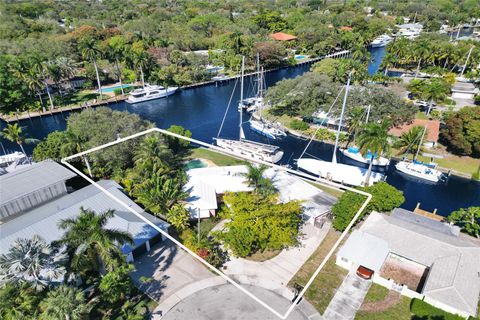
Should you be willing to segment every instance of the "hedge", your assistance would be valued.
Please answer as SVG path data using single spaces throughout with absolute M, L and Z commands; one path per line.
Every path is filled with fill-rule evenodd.
M 416 316 L 426 320 L 442 319 L 447 320 L 466 320 L 461 316 L 449 313 L 435 307 L 421 300 L 414 298 L 411 302 L 410 307 L 410 311 Z

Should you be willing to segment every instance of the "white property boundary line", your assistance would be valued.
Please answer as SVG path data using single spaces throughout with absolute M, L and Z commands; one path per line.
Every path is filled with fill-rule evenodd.
M 345 237 L 372 198 L 371 194 L 335 183 L 301 172 L 263 161 L 243 158 L 227 150 L 222 149 L 218 147 L 192 138 L 188 138 L 159 128 L 152 128 L 147 130 L 122 138 L 61 159 L 62 163 L 92 184 L 108 196 L 173 242 L 181 248 L 190 254 L 196 259 L 260 304 L 281 319 L 286 319 L 290 314 L 303 296 L 309 287 Z M 366 200 L 357 212 L 342 234 L 330 250 L 309 280 L 285 314 L 281 314 L 229 277 L 193 252 L 163 230 L 137 212 L 72 165 L 68 161 L 111 146 L 154 132 L 157 132 L 191 142 L 223 154 L 246 160 L 264 164 L 279 170 L 284 171 L 326 184 L 337 189 L 341 188 L 366 196 Z

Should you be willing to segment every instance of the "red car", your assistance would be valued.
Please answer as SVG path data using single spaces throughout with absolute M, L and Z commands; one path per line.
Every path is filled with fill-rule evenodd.
M 361 266 L 359 266 L 356 273 L 358 276 L 366 280 L 368 280 L 372 278 L 374 271 L 365 267 Z

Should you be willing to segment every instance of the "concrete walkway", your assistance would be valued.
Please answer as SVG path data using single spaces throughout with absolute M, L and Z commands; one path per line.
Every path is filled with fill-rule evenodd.
M 248 284 L 257 285 L 259 281 L 266 283 L 269 288 L 273 290 L 285 288 L 287 284 L 313 253 L 321 243 L 331 227 L 330 223 L 325 223 L 321 229 L 317 228 L 310 224 L 305 224 L 301 229 L 302 237 L 299 246 L 285 250 L 273 258 L 263 262 L 250 261 L 245 259 L 233 257 L 225 264 L 227 268 L 224 273 L 235 278 L 241 278 L 246 280 Z M 261 285 L 264 287 L 267 285 Z
M 164 241 L 156 244 L 149 253 L 144 255 L 135 261 L 135 271 L 131 273 L 132 278 L 138 287 L 154 300 L 160 302 L 170 297 L 173 293 L 177 292 L 182 288 L 191 284 L 212 277 L 212 273 L 205 267 L 191 256 L 169 240 Z M 152 280 L 148 282 L 142 282 L 142 278 L 151 278 Z
M 323 316 L 324 320 L 353 320 L 363 301 L 373 281 L 362 279 L 356 275 L 355 271 L 351 271 L 344 280 L 333 298 L 330 302 Z

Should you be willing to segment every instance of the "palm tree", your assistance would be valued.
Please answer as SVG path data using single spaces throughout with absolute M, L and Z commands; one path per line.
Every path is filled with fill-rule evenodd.
M 108 54 L 110 58 L 114 60 L 115 65 L 117 73 L 118 80 L 120 84 L 122 95 L 124 95 L 124 90 L 122 82 L 122 75 L 119 66 L 119 59 L 124 56 L 126 42 L 124 37 L 122 36 L 115 36 L 111 38 L 110 38 L 108 42 Z
M 424 129 L 424 127 L 420 126 L 413 126 L 409 131 L 402 133 L 398 141 L 395 143 L 395 147 L 399 149 L 398 155 L 399 154 L 404 154 L 409 152 L 412 150 L 417 150 L 419 147 L 420 142 Z
M 170 150 L 167 146 L 166 142 L 157 135 L 146 136 L 135 151 L 134 158 L 133 158 L 136 166 L 141 166 L 145 171 L 149 172 L 153 172 L 153 167 L 162 168 L 168 168 L 172 155 Z
M 133 193 L 137 198 L 138 202 L 145 206 L 145 208 L 153 213 L 164 217 L 171 208 L 176 204 L 186 199 L 189 195 L 189 193 L 183 190 L 184 180 L 182 177 L 171 178 L 164 174 L 160 174 L 155 171 L 150 178 L 134 189 Z
M 266 178 L 263 176 L 265 172 L 269 167 L 267 165 L 261 164 L 257 166 L 247 162 L 245 165 L 247 169 L 247 172 L 237 174 L 245 178 L 246 182 L 248 186 L 253 188 L 254 192 L 264 197 L 274 194 L 276 190 L 272 183 L 271 179 Z
M 132 236 L 127 232 L 111 229 L 105 227 L 108 222 L 114 215 L 114 210 L 109 210 L 99 213 L 80 207 L 80 213 L 77 217 L 61 220 L 59 223 L 59 228 L 65 230 L 63 237 L 57 242 L 60 245 L 65 245 L 69 260 L 69 272 L 76 271 L 84 275 L 90 272 L 102 273 L 104 268 L 108 271 L 112 270 L 123 263 L 123 257 L 119 247 L 125 244 L 133 244 Z
M 18 78 L 23 80 L 32 94 L 34 95 L 38 95 L 43 112 L 46 112 L 44 105 L 42 97 L 41 90 L 44 84 L 41 79 L 41 75 L 37 71 L 36 69 L 29 67 L 24 64 L 20 63 L 15 65 L 12 69 L 14 75 Z
M 84 141 L 77 135 L 68 130 L 66 132 L 67 139 L 67 143 L 66 143 L 61 146 L 61 150 L 63 154 L 69 154 L 78 153 L 82 152 L 84 148 L 83 147 Z M 86 155 L 83 155 L 82 158 L 84 161 L 87 168 L 88 173 L 90 177 L 93 177 L 90 164 Z
M 190 214 L 183 204 L 179 203 L 177 203 L 167 212 L 166 217 L 168 222 L 179 231 L 185 230 L 188 226 L 190 218 Z
M 147 53 L 148 52 L 142 51 L 138 53 L 134 53 L 133 59 L 135 67 L 139 69 L 140 71 L 141 76 L 142 86 L 145 87 L 144 74 L 144 68 L 145 70 L 148 66 L 149 62 L 149 57 Z
M 381 65 L 384 69 L 384 74 L 386 77 L 388 73 L 388 69 L 393 66 L 396 62 L 397 58 L 392 54 L 389 52 L 387 52 L 384 57 L 381 63 Z
M 2 137 L 12 142 L 13 142 L 17 143 L 20 147 L 22 151 L 25 156 L 27 155 L 23 147 L 23 143 L 29 144 L 30 143 L 35 143 L 39 141 L 37 139 L 27 138 L 23 135 L 22 127 L 18 126 L 18 123 L 16 123 L 12 125 L 8 124 L 6 128 L 5 127 L 1 133 L 0 131 L 0 137 Z M 29 160 L 29 161 L 31 165 L 31 161 Z
M 65 269 L 61 264 L 63 255 L 57 255 L 51 246 L 38 236 L 34 235 L 31 239 L 17 239 L 11 246 L 8 253 L 0 255 L 0 284 L 9 283 L 30 283 L 35 289 L 40 290 L 47 286 L 51 280 L 60 277 L 65 273 Z
M 347 146 L 353 141 L 355 141 L 358 131 L 359 130 L 365 125 L 365 119 L 364 121 L 365 112 L 364 108 L 360 107 L 354 107 L 349 114 L 347 122 L 348 124 L 348 137 Z
M 388 132 L 390 127 L 390 121 L 383 121 L 380 123 L 371 123 L 367 124 L 364 130 L 360 133 L 358 141 L 359 147 L 362 154 L 366 154 L 369 150 L 373 155 L 381 156 L 383 154 L 387 154 L 390 150 L 389 138 L 390 136 Z M 371 174 L 373 163 L 373 161 L 370 161 L 365 181 L 365 185 L 368 186 Z
M 447 93 L 449 90 L 445 85 L 444 81 L 443 81 L 439 79 L 431 79 L 427 84 L 424 89 L 422 93 L 422 98 L 427 101 L 429 101 L 429 106 L 427 110 L 426 114 L 429 115 L 434 101 L 439 102 L 446 98 L 447 97 Z
M 40 318 L 42 320 L 81 320 L 87 317 L 93 307 L 92 301 L 90 302 L 86 302 L 83 292 L 78 288 L 63 285 L 48 292 L 47 297 L 39 304 L 42 311 Z
M 100 99 L 103 99 L 103 96 L 101 86 L 97 63 L 96 59 L 101 56 L 101 51 L 98 45 L 96 40 L 93 38 L 85 38 L 84 40 L 80 42 L 80 46 L 82 55 L 84 59 L 89 60 L 91 60 L 94 66 L 96 74 L 97 82 L 98 89 L 100 94 Z

